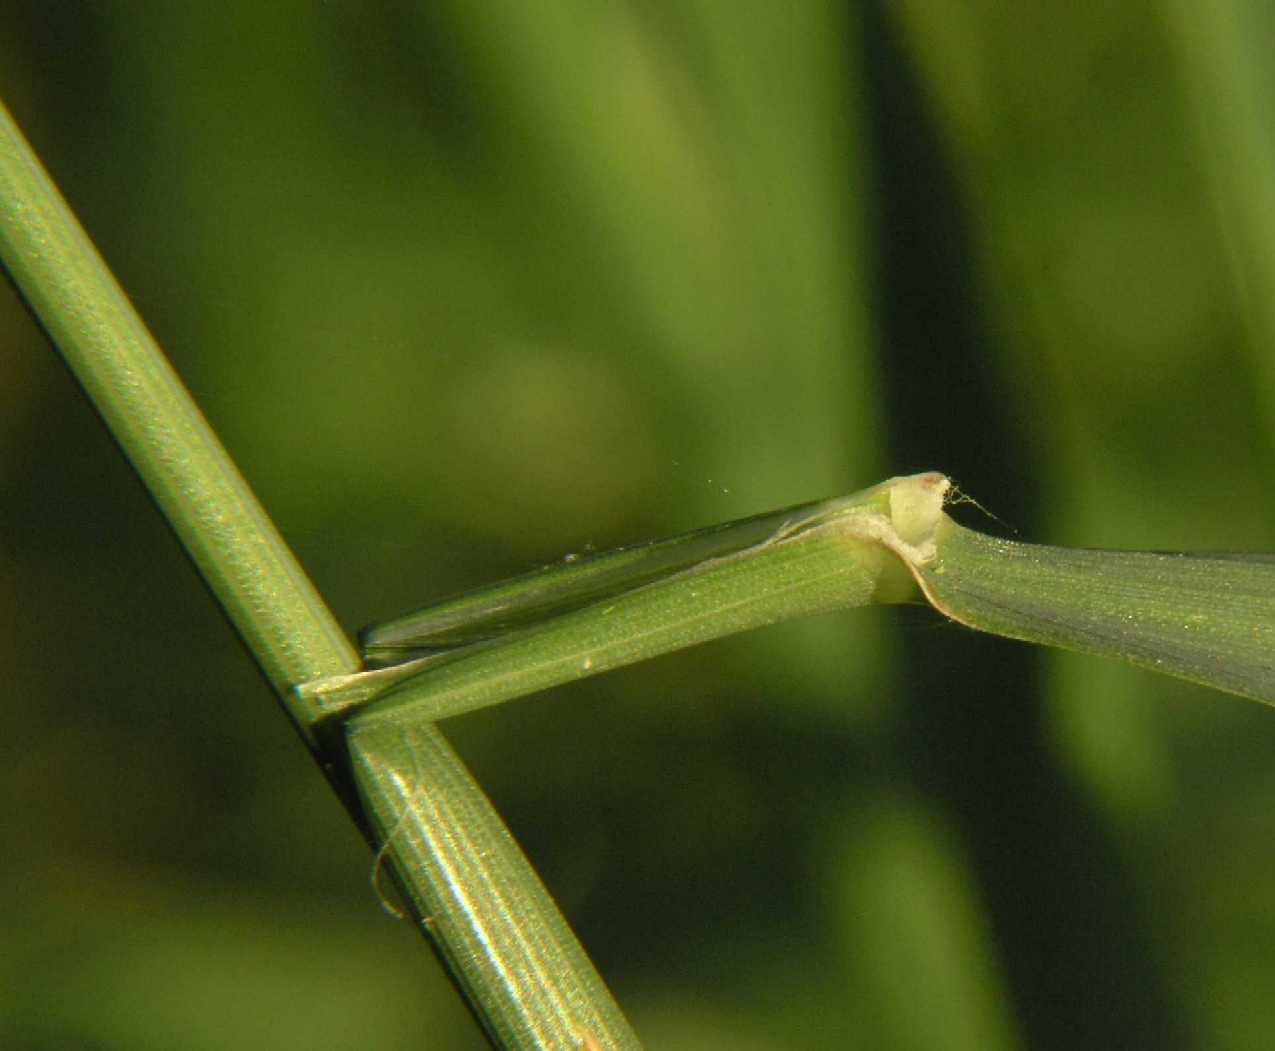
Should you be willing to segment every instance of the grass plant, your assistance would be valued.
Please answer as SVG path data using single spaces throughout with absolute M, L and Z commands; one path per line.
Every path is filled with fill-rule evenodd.
M 1253 945 L 1269 906 L 1269 749 L 1258 706 L 1209 704 L 1185 680 L 1272 702 L 1272 565 L 1263 555 L 1184 555 L 1063 547 L 1269 548 L 1272 378 L 1271 82 L 1262 61 L 1269 19 L 1255 2 L 1065 11 L 1038 26 L 994 9 L 902 3 L 849 25 L 835 4 L 751 12 L 678 5 L 571 16 L 502 3 L 294 15 L 255 5 L 113 18 L 90 62 L 91 22 L 18 25 L 4 44 L 3 91 L 123 280 L 114 279 L 6 115 L 0 137 L 0 259 L 150 491 L 491 1042 L 502 1048 L 638 1047 L 629 1024 L 483 789 L 496 798 L 653 1046 L 823 1048 L 854 1038 L 877 1047 L 1266 1046 L 1275 958 Z M 9 587 L 15 725 L 29 726 L 6 764 L 21 855 L 23 923 L 5 980 L 30 1006 L 0 1015 L 0 1044 L 162 1046 L 200 1004 L 210 1047 L 307 1046 L 305 1020 L 355 1018 L 363 1047 L 408 999 L 377 964 L 353 973 L 303 839 L 324 840 L 251 762 L 260 724 L 234 738 L 227 671 L 198 675 L 176 588 L 147 574 L 82 462 L 43 451 L 74 424 L 37 396 L 17 354 L 3 423 L 16 435 L 6 536 L 32 557 Z M 883 477 L 885 463 L 949 468 L 1041 547 L 966 529 L 934 472 L 488 583 L 560 554 L 715 522 Z M 239 894 L 220 912 L 201 896 L 233 857 L 259 877 L 284 835 L 303 859 L 279 898 Z M 594 679 L 694 643 L 844 606 L 932 602 L 941 615 L 860 610 Z M 282 930 L 281 902 L 305 901 L 306 936 L 287 964 L 220 929 Z M 332 610 L 354 615 L 481 586 L 365 632 L 360 654 Z M 158 693 L 183 698 L 196 745 L 170 747 L 169 709 L 128 702 Z M 256 856 L 242 850 L 240 825 L 268 797 L 279 809 Z M 998 647 L 951 623 L 1116 660 Z M 361 1018 L 344 994 L 359 981 L 396 1000 Z M 464 1026 L 409 1036 L 449 1050 L 481 1039 Z M 120 286 L 134 294 L 180 368 L 171 368 Z M 118 605 L 84 600 L 113 564 Z M 181 955 L 192 916 L 218 934 Z M 77 649 L 74 609 L 99 621 Z M 172 1016 L 152 1007 L 158 973 Z

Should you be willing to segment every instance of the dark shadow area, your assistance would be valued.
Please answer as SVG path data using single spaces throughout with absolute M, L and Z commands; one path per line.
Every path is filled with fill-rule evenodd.
M 915 778 L 957 821 L 973 860 L 1026 1048 L 1186 1047 L 1184 1027 L 1169 997 L 1163 961 L 1147 932 L 1134 880 L 1097 814 L 1059 771 L 1044 735 L 1041 662 L 1038 650 L 951 627 L 939 630 L 904 630 L 902 643 L 911 711 L 905 727 Z M 871 153 L 875 159 L 878 336 L 883 353 L 896 473 L 939 467 L 1031 539 L 1035 492 L 1022 484 L 1039 465 L 1026 461 L 996 397 L 987 326 L 980 315 L 970 236 L 961 194 L 923 96 L 884 3 L 864 9 L 862 37 Z M 972 524 L 996 533 L 1000 528 L 983 520 Z

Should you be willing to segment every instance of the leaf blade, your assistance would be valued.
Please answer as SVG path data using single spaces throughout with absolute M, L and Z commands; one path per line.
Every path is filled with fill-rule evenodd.
M 936 559 L 918 569 L 918 579 L 931 602 L 947 616 L 972 628 L 1007 637 L 1127 660 L 1133 664 L 1275 705 L 1275 557 L 1267 555 L 1190 554 L 1074 549 L 1022 543 L 986 536 L 945 519 L 936 532 Z

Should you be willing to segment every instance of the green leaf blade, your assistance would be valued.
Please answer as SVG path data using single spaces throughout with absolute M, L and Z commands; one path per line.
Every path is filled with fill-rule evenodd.
M 1021 543 L 990 537 L 964 528 L 947 518 L 936 532 L 936 559 L 918 569 L 918 578 L 934 606 L 953 619 L 976 629 L 1011 638 L 1124 659 L 1134 664 L 1275 705 L 1275 558 L 1269 555 L 1187 554 L 1071 549 Z

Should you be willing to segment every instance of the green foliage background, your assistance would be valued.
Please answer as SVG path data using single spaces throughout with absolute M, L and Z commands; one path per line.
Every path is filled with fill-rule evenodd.
M 349 628 L 575 552 L 633 542 L 937 467 L 1029 538 L 1090 546 L 1275 550 L 1275 81 L 1268 63 L 1275 18 L 1259 0 L 1052 6 L 906 1 L 890 3 L 430 3 L 16 5 L 0 38 L 0 91 L 319 587 Z M 1275 721 L 1267 709 L 1130 669 L 971 636 L 920 611 L 856 611 L 716 644 L 451 723 L 446 729 L 495 799 L 652 1049 L 1268 1047 L 1275 1029 Z M 11 290 L 0 296 L 0 608 L 7 722 L 0 788 L 7 805 L 0 1043 L 15 1047 L 482 1047 L 478 1034 L 414 932 L 381 915 L 368 884 L 369 857 L 130 471 Z

